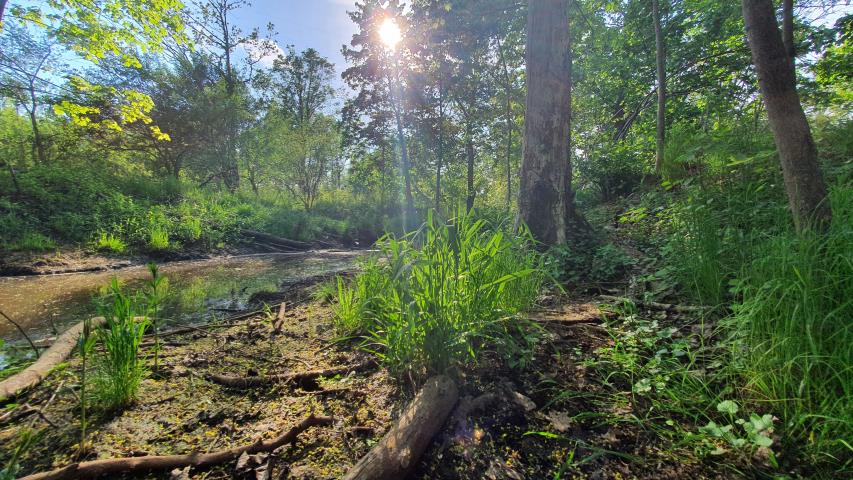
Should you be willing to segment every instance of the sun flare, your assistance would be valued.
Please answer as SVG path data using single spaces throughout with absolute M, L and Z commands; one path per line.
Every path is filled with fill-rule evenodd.
M 387 18 L 383 23 L 379 29 L 379 33 L 381 40 L 389 49 L 394 50 L 403 37 L 400 29 L 396 22 L 392 18 Z

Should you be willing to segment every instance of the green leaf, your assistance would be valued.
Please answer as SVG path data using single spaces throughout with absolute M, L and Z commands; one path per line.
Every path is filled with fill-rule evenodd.
M 717 411 L 731 415 L 735 415 L 739 411 L 739 407 L 736 402 L 730 400 L 726 400 L 717 404 Z

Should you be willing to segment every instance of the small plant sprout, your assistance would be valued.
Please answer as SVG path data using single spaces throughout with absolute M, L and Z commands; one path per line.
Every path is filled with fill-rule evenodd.
M 97 341 L 97 336 L 92 332 L 91 317 L 84 320 L 82 333 L 79 342 L 79 350 L 81 358 L 80 385 L 80 416 L 80 441 L 78 447 L 78 457 L 82 457 L 86 451 L 87 439 L 87 393 L 86 389 L 87 385 L 87 361 Z
M 158 266 L 153 261 L 147 264 L 151 277 L 146 283 L 145 288 L 145 293 L 148 310 L 148 316 L 154 331 L 154 370 L 156 373 L 159 369 L 159 353 L 161 349 L 159 334 L 160 326 L 160 308 L 167 292 L 168 284 L 167 279 L 160 274 Z

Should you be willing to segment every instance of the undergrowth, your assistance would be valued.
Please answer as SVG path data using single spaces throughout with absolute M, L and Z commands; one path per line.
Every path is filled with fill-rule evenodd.
M 466 216 L 446 224 L 430 215 L 426 222 L 415 234 L 402 238 L 387 236 L 377 243 L 380 254 L 365 261 L 360 272 L 348 285 L 340 278 L 337 285 L 336 326 L 341 335 L 362 338 L 361 348 L 376 354 L 393 373 L 420 376 L 428 372 L 445 372 L 454 367 L 473 364 L 489 350 L 501 354 L 512 366 L 529 362 L 532 338 L 526 323 L 515 314 L 532 305 L 543 282 L 542 257 L 533 250 L 533 240 L 526 231 L 518 235 L 508 233 L 505 225 L 492 225 Z

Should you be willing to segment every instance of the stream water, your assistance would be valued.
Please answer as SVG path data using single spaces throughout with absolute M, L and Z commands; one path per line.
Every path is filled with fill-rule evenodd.
M 168 280 L 168 293 L 162 308 L 162 316 L 166 325 L 197 323 L 229 316 L 245 308 L 250 297 L 258 292 L 277 292 L 283 284 L 321 274 L 338 272 L 352 267 L 360 252 L 321 251 L 296 254 L 264 254 L 167 263 L 161 265 L 160 271 Z M 92 299 L 103 293 L 113 277 L 118 278 L 131 292 L 150 276 L 145 266 L 136 266 L 113 271 L 39 276 L 0 277 L 0 309 L 20 324 L 32 338 L 40 338 L 52 334 L 54 329 L 61 331 L 85 317 L 97 313 Z M 7 342 L 21 341 L 22 337 L 15 327 L 4 319 L 0 319 L 0 338 Z

